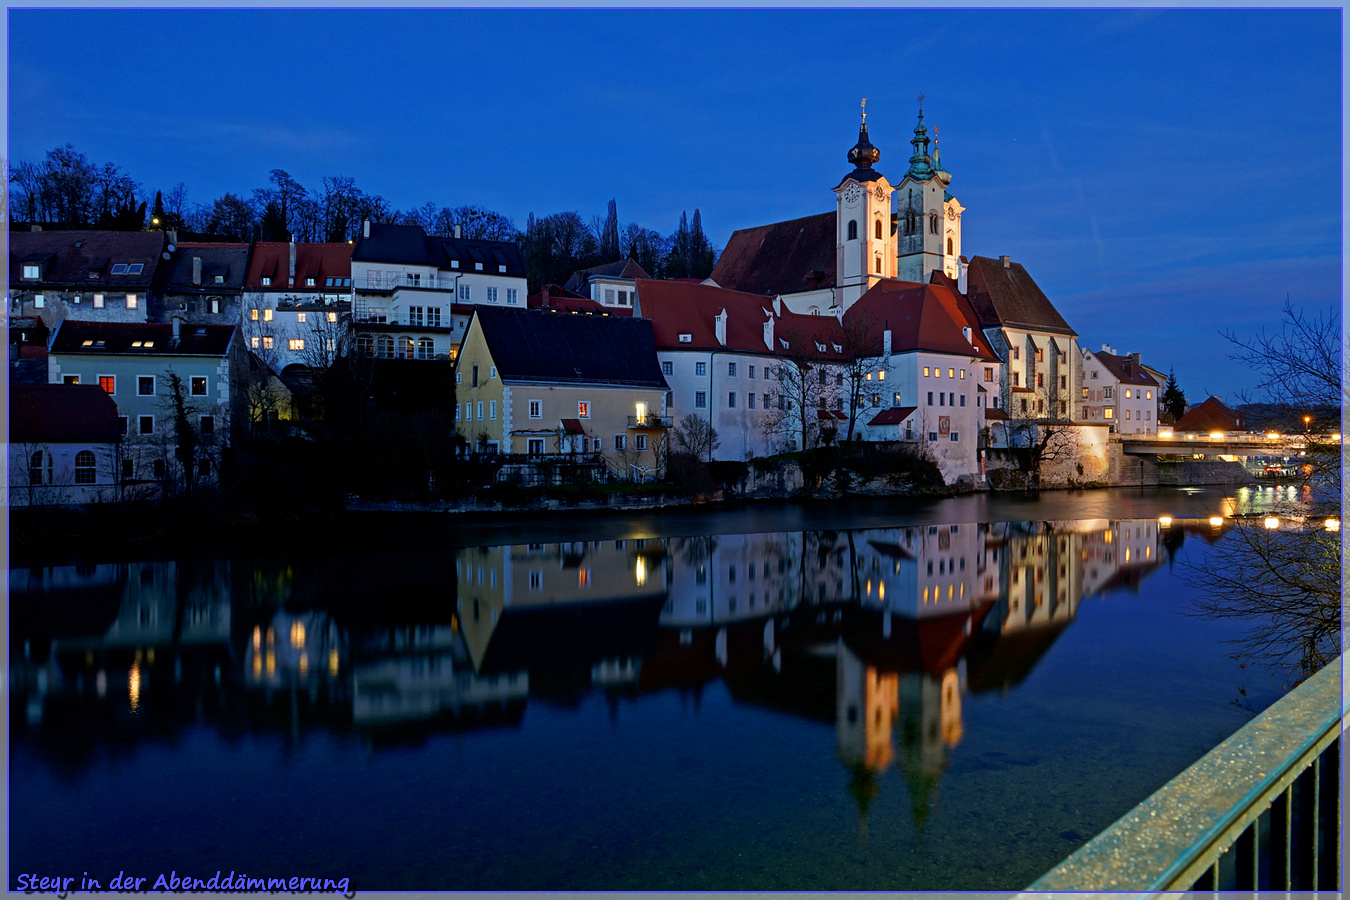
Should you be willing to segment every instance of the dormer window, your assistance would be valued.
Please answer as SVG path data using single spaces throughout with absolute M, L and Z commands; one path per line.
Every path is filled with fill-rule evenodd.
M 500 273 L 505 273 L 507 267 L 504 265 L 500 265 L 499 264 L 498 269 Z
M 459 269 L 459 261 L 452 259 L 450 263 L 452 269 Z
M 271 276 L 263 276 L 261 279 L 262 286 L 271 286 Z
M 40 277 L 40 266 L 35 264 L 24 264 L 22 267 L 22 276 L 24 279 L 35 280 Z
M 223 275 L 218 274 L 214 276 L 214 282 L 218 284 L 223 284 L 224 279 Z
M 685 334 L 681 334 L 677 337 L 680 343 L 692 343 L 692 333 L 687 333 Z
M 475 268 L 478 272 L 483 270 L 483 262 L 475 262 Z
M 315 279 L 312 277 L 306 277 L 306 287 L 315 287 Z

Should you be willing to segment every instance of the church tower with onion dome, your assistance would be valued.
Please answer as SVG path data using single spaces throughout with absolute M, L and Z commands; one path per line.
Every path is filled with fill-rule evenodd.
M 964 209 L 948 190 L 952 176 L 942 165 L 934 128 L 934 139 L 930 141 L 924 119 L 921 93 L 918 119 L 911 142 L 914 149 L 908 170 L 895 192 L 897 200 L 897 275 L 902 280 L 927 284 L 933 271 L 941 271 L 954 279 L 959 278 L 959 261 L 961 254 L 961 219 Z
M 884 176 L 872 167 L 880 160 L 880 151 L 869 141 L 864 100 L 858 141 L 848 152 L 848 161 L 853 167 L 836 188 L 836 251 L 835 306 L 837 310 L 846 309 L 881 278 L 896 278 L 896 249 L 891 216 L 893 188 Z

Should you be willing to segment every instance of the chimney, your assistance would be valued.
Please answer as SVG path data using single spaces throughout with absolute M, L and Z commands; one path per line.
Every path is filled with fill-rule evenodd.
M 969 264 L 967 259 L 964 256 L 960 258 L 959 266 L 958 289 L 962 294 L 966 294 L 968 289 L 968 272 Z
M 183 321 L 182 317 L 175 314 L 172 318 L 172 344 L 176 345 L 179 343 L 181 335 L 181 328 Z
M 192 283 L 199 286 L 202 282 L 202 261 L 201 257 L 193 257 L 192 270 Z
M 296 261 L 297 249 L 295 241 L 291 240 L 289 243 L 289 285 L 294 286 L 296 271 Z
M 454 228 L 453 234 L 455 239 L 461 239 L 461 227 L 460 223 L 455 223 Z
M 999 257 L 1002 266 L 1006 269 L 1010 268 L 1010 257 L 1007 255 L 1003 255 Z
M 363 226 L 363 237 L 367 239 L 370 237 L 370 218 L 365 218 Z
M 715 332 L 717 340 L 722 346 L 726 346 L 727 328 L 727 313 L 724 308 L 718 315 L 715 320 Z
M 888 354 L 891 352 L 892 346 L 892 331 L 889 329 L 887 320 L 883 335 L 883 353 Z
M 1142 366 L 1141 359 L 1141 354 L 1137 352 L 1129 355 L 1136 366 Z
M 1109 345 L 1104 343 L 1101 347 L 1101 353 L 1111 353 L 1111 349 Z

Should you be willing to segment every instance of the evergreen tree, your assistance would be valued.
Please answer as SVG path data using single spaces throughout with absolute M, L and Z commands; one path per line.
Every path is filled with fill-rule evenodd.
M 1170 369 L 1168 380 L 1161 398 L 1163 406 L 1165 412 L 1171 415 L 1174 422 L 1184 414 L 1186 409 L 1186 399 L 1175 378 L 1174 369 Z
M 155 196 L 151 212 L 152 226 L 157 227 L 166 227 L 166 218 L 163 204 L 162 191 L 156 190 Z
M 616 201 L 611 199 L 608 205 L 608 213 L 603 226 L 600 238 L 599 255 L 604 262 L 617 261 L 621 258 Z

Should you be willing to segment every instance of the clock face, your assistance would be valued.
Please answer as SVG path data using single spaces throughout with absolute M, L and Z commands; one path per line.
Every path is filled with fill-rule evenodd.
M 956 213 L 954 208 L 948 206 L 946 213 L 948 219 L 954 221 L 956 218 Z
M 885 197 L 885 193 L 883 189 L 880 185 L 877 185 L 874 191 L 875 198 L 879 201 L 884 201 Z
M 846 204 L 849 206 L 855 206 L 861 197 L 861 193 L 856 185 L 850 185 L 845 191 L 843 196 Z

